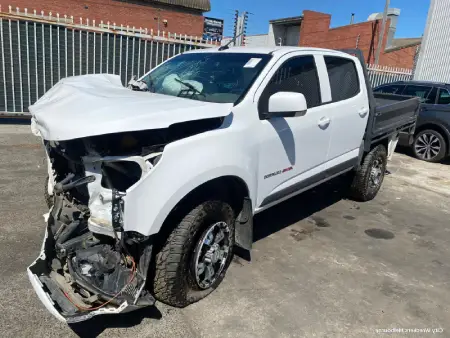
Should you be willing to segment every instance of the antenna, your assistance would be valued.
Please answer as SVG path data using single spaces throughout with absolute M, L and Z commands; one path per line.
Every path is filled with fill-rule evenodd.
M 235 43 L 236 39 L 245 33 L 243 32 L 242 31 L 239 35 L 235 35 L 228 43 L 223 46 L 222 45 L 219 49 L 219 51 L 221 51 L 229 49 L 229 45 L 233 43 Z

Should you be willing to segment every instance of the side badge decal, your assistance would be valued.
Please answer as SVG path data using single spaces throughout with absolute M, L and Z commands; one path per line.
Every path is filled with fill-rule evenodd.
M 291 166 L 289 167 L 281 170 L 275 171 L 277 172 L 270 173 L 264 176 L 264 180 L 265 179 L 281 174 L 292 170 L 294 168 Z

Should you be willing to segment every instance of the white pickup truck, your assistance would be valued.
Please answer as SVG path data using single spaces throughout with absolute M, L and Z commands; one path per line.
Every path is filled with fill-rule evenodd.
M 357 50 L 344 52 L 312 48 L 275 47 L 271 48 L 229 48 L 198 50 L 173 57 L 141 78 L 132 80 L 128 88 L 123 87 L 118 76 L 105 74 L 64 78 L 31 107 L 33 132 L 42 138 L 48 159 L 48 180 L 44 189 L 50 211 L 45 216 L 46 232 L 40 256 L 28 269 L 29 278 L 38 296 L 50 312 L 64 322 L 79 322 L 100 314 L 116 314 L 151 305 L 157 300 L 178 307 L 184 307 L 205 297 L 221 283 L 232 258 L 234 245 L 250 250 L 252 245 L 253 215 L 345 172 L 353 176 L 350 192 L 354 198 L 364 201 L 374 198 L 382 184 L 388 157 L 394 150 L 400 130 L 413 134 L 419 106 L 418 98 L 372 94 L 361 53 Z

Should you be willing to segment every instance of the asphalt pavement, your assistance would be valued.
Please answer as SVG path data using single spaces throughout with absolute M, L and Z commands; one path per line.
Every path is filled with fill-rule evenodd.
M 160 303 L 154 307 L 118 316 L 105 316 L 71 327 L 59 322 L 47 312 L 34 293 L 26 275 L 26 268 L 38 255 L 44 231 L 43 213 L 47 212 L 43 197 L 44 181 L 46 173 L 43 150 L 37 138 L 31 135 L 28 125 L 0 125 L 0 270 L 0 331 L 2 337 L 90 337 L 99 335 L 103 337 L 344 337 L 404 336 L 408 333 L 385 333 L 381 330 L 411 330 L 430 329 L 430 333 L 415 333 L 413 337 L 424 337 L 437 330 L 435 336 L 450 337 L 450 221 L 450 166 L 446 164 L 430 164 L 418 161 L 404 154 L 395 154 L 381 191 L 374 201 L 363 203 L 356 203 L 345 198 L 345 180 L 339 179 L 283 203 L 255 217 L 255 241 L 250 262 L 236 255 L 222 285 L 207 298 L 184 309 L 171 308 Z

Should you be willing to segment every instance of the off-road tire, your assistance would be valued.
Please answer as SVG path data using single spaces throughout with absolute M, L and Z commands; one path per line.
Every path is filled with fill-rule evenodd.
M 447 152 L 447 143 L 442 134 L 435 130 L 429 129 L 420 132 L 414 137 L 414 141 L 411 147 L 415 157 L 421 160 L 428 162 L 436 163 L 441 161 L 446 156 Z M 424 157 L 417 153 L 416 144 L 417 143 L 419 138 L 424 134 L 431 135 L 432 135 L 438 139 L 440 147 L 439 151 L 437 155 L 429 159 L 424 158 Z
M 365 157 L 361 165 L 354 174 L 350 190 L 350 195 L 354 200 L 361 201 L 368 201 L 373 199 L 377 194 L 382 184 L 386 170 L 387 160 L 387 151 L 384 145 L 378 145 L 369 152 Z M 375 187 L 371 185 L 371 173 L 374 163 L 378 159 L 382 161 L 382 172 L 379 184 Z
M 44 196 L 46 203 L 49 209 L 53 206 L 53 196 L 48 193 L 49 176 L 47 174 L 46 180 L 45 178 Z
M 221 282 L 232 259 L 232 250 L 230 250 L 225 266 L 215 282 L 208 289 L 204 289 L 199 288 L 191 271 L 193 255 L 197 242 L 206 229 L 211 225 L 218 222 L 223 221 L 228 224 L 230 231 L 230 247 L 233 248 L 234 242 L 234 230 L 235 214 L 231 206 L 225 202 L 217 201 L 208 201 L 202 203 L 195 207 L 183 217 L 181 221 L 171 233 L 163 246 L 156 255 L 155 260 L 155 269 L 153 283 L 153 292 L 156 299 L 162 302 L 175 307 L 184 307 L 200 300 L 212 292 Z

